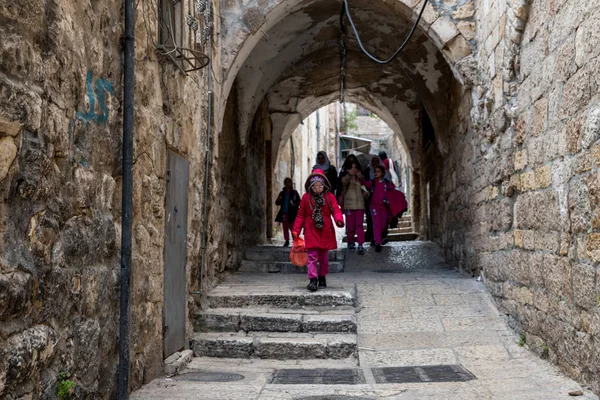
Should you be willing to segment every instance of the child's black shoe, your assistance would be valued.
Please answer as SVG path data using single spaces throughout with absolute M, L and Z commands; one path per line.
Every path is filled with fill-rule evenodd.
M 309 283 L 307 286 L 307 288 L 308 290 L 313 292 L 318 290 L 317 285 L 317 278 L 314 278 L 310 279 Z
M 289 247 L 289 240 L 286 240 L 283 246 L 284 247 Z
M 364 245 L 359 245 L 358 248 L 358 253 L 359 255 L 363 255 L 365 254 L 365 250 L 363 246 Z
M 379 253 L 380 252 L 382 251 L 382 246 L 379 244 L 377 244 L 375 250 L 375 251 Z
M 319 289 L 328 287 L 327 286 L 326 281 L 326 277 L 324 276 L 319 276 L 318 279 L 318 287 Z

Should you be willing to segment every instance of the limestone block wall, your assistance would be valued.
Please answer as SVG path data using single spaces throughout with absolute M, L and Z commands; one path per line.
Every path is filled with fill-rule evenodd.
M 600 49 L 597 44 L 600 33 L 598 0 L 525 1 L 477 0 L 476 9 L 478 50 L 475 55 L 478 68 L 466 85 L 453 93 L 454 115 L 451 122 L 451 151 L 439 161 L 439 174 L 431 179 L 432 235 L 443 247 L 447 258 L 473 273 L 481 272 L 502 310 L 510 316 L 516 328 L 525 332 L 529 346 L 558 364 L 575 379 L 589 383 L 596 392 L 600 392 L 600 249 L 599 197 L 600 187 L 600 83 L 597 72 L 600 65 Z
M 77 384 L 77 396 L 83 398 L 113 398 L 115 393 L 118 352 L 121 193 L 122 77 L 122 57 L 120 43 L 123 19 L 121 1 L 87 2 L 0 1 L 0 196 L 0 398 L 51 398 L 56 392 L 57 373 L 66 371 Z M 246 144 L 237 143 L 236 154 L 220 154 L 214 140 L 208 144 L 206 134 L 207 100 L 206 89 L 207 69 L 184 75 L 173 63 L 156 54 L 147 36 L 147 27 L 155 31 L 157 22 L 148 12 L 149 0 L 137 2 L 134 177 L 134 206 L 131 327 L 131 385 L 133 389 L 162 374 L 163 264 L 167 147 L 190 161 L 187 263 L 189 293 L 198 289 L 203 213 L 204 169 L 207 146 L 212 148 L 209 200 L 210 205 L 207 253 L 206 290 L 221 272 L 237 267 L 241 245 L 259 240 L 261 210 L 252 215 L 249 185 L 239 191 L 237 203 L 218 202 L 231 194 L 231 186 L 217 184 L 231 179 L 235 187 L 241 187 L 239 180 L 262 178 L 254 171 L 264 171 L 264 136 L 255 134 Z M 184 23 L 185 45 L 193 48 L 196 38 Z M 190 313 L 196 305 L 195 298 L 189 297 Z

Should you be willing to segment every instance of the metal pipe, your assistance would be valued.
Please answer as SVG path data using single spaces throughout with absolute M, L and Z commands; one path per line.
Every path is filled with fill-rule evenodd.
M 207 205 L 209 180 L 211 149 L 211 145 L 213 101 L 212 78 L 212 38 L 209 38 L 207 45 L 208 49 L 207 53 L 209 58 L 207 83 L 208 89 L 207 126 L 207 135 L 206 154 L 205 173 L 203 197 L 203 214 L 202 223 L 201 246 L 201 265 L 199 289 L 191 294 L 196 295 L 203 295 L 203 282 L 205 266 L 206 241 L 207 229 Z M 206 13 L 211 13 L 212 1 L 208 1 Z
M 321 150 L 321 132 L 320 127 L 321 129 L 320 120 L 320 114 L 318 108 L 316 111 L 316 124 L 317 144 L 317 149 L 320 150 Z
M 125 0 L 125 21 L 123 42 L 124 60 L 123 109 L 123 129 L 122 160 L 123 179 L 122 184 L 122 216 L 120 294 L 119 354 L 118 379 L 118 400 L 125 400 L 129 398 L 130 334 L 130 292 L 131 272 L 133 205 L 133 147 L 134 125 L 134 78 L 135 16 L 135 0 Z

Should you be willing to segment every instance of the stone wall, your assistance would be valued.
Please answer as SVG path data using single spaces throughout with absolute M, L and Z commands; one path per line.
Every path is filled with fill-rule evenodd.
M 85 3 L 30 0 L 0 3 L 0 194 L 0 398 L 54 397 L 58 372 L 66 372 L 77 384 L 78 398 L 113 398 L 117 383 L 121 212 L 122 56 L 120 44 L 123 20 L 121 1 Z M 167 147 L 175 151 L 190 162 L 187 256 L 188 292 L 198 290 L 203 214 L 204 177 L 207 149 L 211 147 L 207 252 L 204 290 L 215 284 L 220 274 L 237 266 L 242 245 L 253 244 L 265 234 L 262 224 L 266 192 L 260 198 L 246 182 L 264 182 L 265 137 L 262 130 L 243 142 L 227 132 L 207 144 L 207 69 L 184 75 L 174 63 L 156 53 L 146 33 L 156 36 L 156 21 L 147 9 L 152 3 L 144 0 L 137 3 L 136 42 L 133 244 L 131 328 L 131 388 L 136 388 L 161 374 L 163 355 L 163 262 Z M 185 46 L 196 47 L 194 33 L 184 24 Z M 189 297 L 190 313 L 197 306 L 196 297 Z
M 432 215 L 430 226 L 433 238 L 443 246 L 447 259 L 477 275 L 480 271 L 502 310 L 510 316 L 517 330 L 525 332 L 529 346 L 558 364 L 573 378 L 589 383 L 596 392 L 600 392 L 600 272 L 599 267 L 600 189 L 600 86 L 597 72 L 600 66 L 600 49 L 596 44 L 600 35 L 600 9 L 597 1 L 560 0 L 550 1 L 529 1 L 478 0 L 476 6 L 478 52 L 475 56 L 479 67 L 462 88 L 457 87 L 452 96 L 454 115 L 451 121 L 451 150 L 435 163 L 440 174 L 430 175 Z

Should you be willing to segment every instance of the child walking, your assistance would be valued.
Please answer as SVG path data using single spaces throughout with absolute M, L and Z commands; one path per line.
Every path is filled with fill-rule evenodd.
M 355 250 L 355 234 L 357 235 L 358 245 L 358 254 L 362 256 L 365 252 L 363 245 L 365 239 L 365 233 L 363 224 L 364 220 L 365 206 L 365 201 L 363 193 L 368 194 L 368 192 L 363 191 L 361 181 L 363 177 L 361 173 L 359 164 L 355 161 L 345 175 L 341 178 L 344 214 L 346 218 L 348 248 L 351 252 Z
M 329 270 L 329 262 L 328 251 L 337 249 L 337 243 L 335 230 L 332 220 L 332 216 L 338 227 L 344 227 L 343 216 L 335 197 L 331 192 L 331 185 L 322 170 L 316 169 L 308 178 L 305 184 L 306 192 L 302 198 L 292 234 L 294 239 L 298 238 L 303 229 L 305 244 L 308 254 L 308 276 L 309 282 L 307 289 L 311 291 L 316 291 L 320 288 L 326 288 L 326 276 Z
M 284 187 L 276 200 L 276 205 L 281 207 L 275 219 L 275 221 L 283 224 L 283 231 L 285 242 L 283 246 L 288 248 L 290 237 L 290 232 L 293 228 L 300 203 L 300 196 L 297 191 L 293 189 L 293 183 L 290 177 L 284 179 Z
M 379 165 L 374 168 L 374 179 L 371 181 L 363 181 L 363 184 L 371 191 L 370 206 L 370 211 L 373 223 L 373 236 L 376 248 L 375 249 L 376 252 L 382 252 L 382 237 L 383 231 L 388 227 L 387 192 L 390 190 L 394 190 L 394 186 L 389 180 L 384 178 L 386 172 L 384 167 Z

